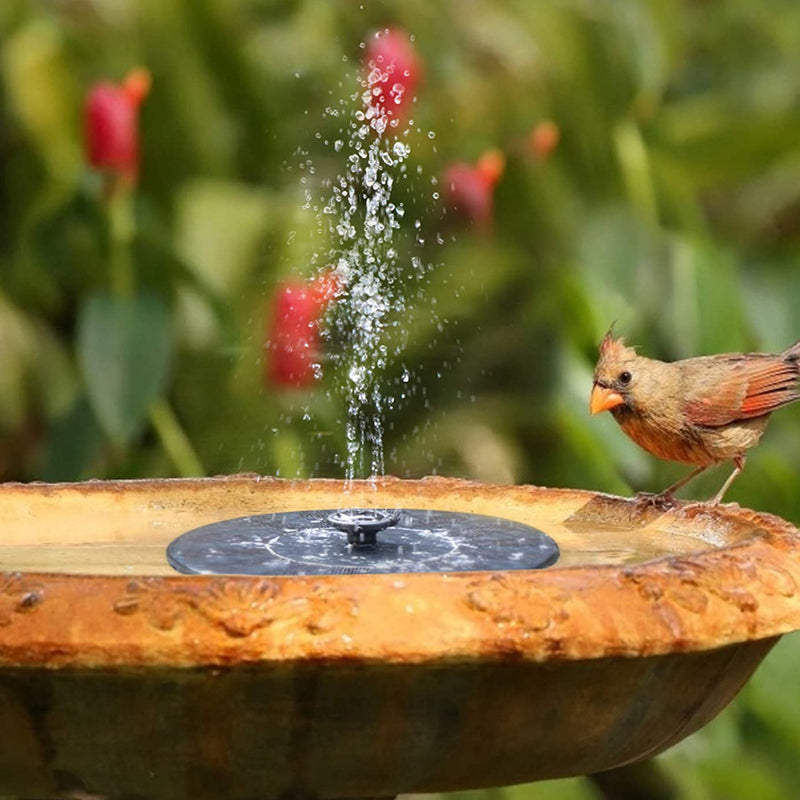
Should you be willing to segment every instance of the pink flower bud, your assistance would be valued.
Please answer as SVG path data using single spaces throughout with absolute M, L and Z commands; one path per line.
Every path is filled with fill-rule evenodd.
M 476 169 L 482 176 L 492 190 L 502 177 L 505 171 L 506 161 L 505 155 L 498 149 L 491 149 L 486 151 L 481 155 L 476 164 Z
M 387 29 L 374 35 L 366 48 L 365 59 L 368 89 L 371 93 L 371 105 L 389 118 L 399 118 L 406 107 L 412 100 L 422 72 L 420 59 L 407 34 L 399 29 Z
M 269 356 L 265 375 L 267 382 L 280 387 L 309 387 L 318 376 L 317 366 L 320 356 L 320 342 L 319 323 L 328 305 L 339 293 L 342 287 L 340 277 L 332 271 L 322 274 L 310 283 L 286 282 L 280 284 L 273 298 L 267 345 Z
M 494 188 L 505 170 L 505 158 L 499 150 L 490 150 L 483 154 L 475 166 L 462 162 L 454 162 L 446 169 L 444 182 L 450 204 L 460 215 L 480 228 L 487 229 L 491 227 L 493 219 L 493 202 Z
M 558 145 L 560 138 L 560 130 L 558 125 L 552 120 L 544 120 L 535 125 L 530 134 L 529 139 L 529 143 L 530 149 L 536 158 L 543 160 L 549 157 Z
M 105 82 L 98 83 L 89 91 L 85 108 L 85 137 L 86 157 L 89 164 L 97 169 L 104 170 L 133 183 L 137 180 L 140 155 L 139 128 L 139 107 L 149 89 L 150 82 L 149 73 L 142 69 L 136 69 L 129 74 L 121 86 Z

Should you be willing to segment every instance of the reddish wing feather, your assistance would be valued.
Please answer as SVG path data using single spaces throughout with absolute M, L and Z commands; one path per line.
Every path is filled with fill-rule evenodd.
M 745 357 L 730 364 L 730 372 L 709 390 L 687 402 L 685 410 L 689 421 L 694 424 L 714 427 L 767 414 L 782 406 L 799 399 L 798 381 L 800 377 L 800 369 L 795 361 L 785 361 L 782 357 L 768 358 L 760 356 Z

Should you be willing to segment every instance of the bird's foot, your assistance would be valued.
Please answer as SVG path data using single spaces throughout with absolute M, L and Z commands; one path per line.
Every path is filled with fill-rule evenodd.
M 667 511 L 677 506 L 679 501 L 669 492 L 662 492 L 657 494 L 644 492 L 637 492 L 634 498 L 634 503 L 639 507 L 643 509 L 653 508 L 660 511 Z

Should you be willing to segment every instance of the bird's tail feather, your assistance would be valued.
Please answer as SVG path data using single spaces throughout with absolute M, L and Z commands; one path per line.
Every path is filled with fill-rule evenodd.
M 800 340 L 799 340 L 784 351 L 781 355 L 787 360 L 796 361 L 800 360 Z

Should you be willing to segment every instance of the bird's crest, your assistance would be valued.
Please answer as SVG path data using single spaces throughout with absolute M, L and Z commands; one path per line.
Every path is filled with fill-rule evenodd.
M 613 335 L 615 323 L 612 323 L 602 340 L 599 346 L 599 351 L 601 355 L 606 356 L 624 346 L 624 338 L 622 337 L 615 339 Z
M 612 362 L 623 360 L 633 357 L 637 354 L 634 349 L 626 346 L 624 337 L 614 338 L 613 333 L 614 324 L 612 323 L 602 340 L 599 346 L 599 352 L 601 361 Z

